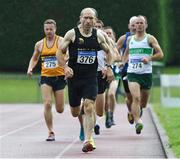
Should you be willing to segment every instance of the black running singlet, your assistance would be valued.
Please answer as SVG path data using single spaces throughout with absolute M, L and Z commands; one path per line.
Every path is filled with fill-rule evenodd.
M 72 41 L 69 46 L 69 61 L 68 65 L 73 69 L 74 73 L 74 78 L 82 78 L 93 77 L 97 76 L 97 68 L 98 64 L 97 57 L 97 51 L 98 51 L 100 47 L 97 38 L 97 30 L 95 29 L 92 30 L 92 35 L 89 37 L 85 37 L 82 35 L 81 34 L 78 28 L 74 28 L 75 32 L 75 40 L 72 44 Z

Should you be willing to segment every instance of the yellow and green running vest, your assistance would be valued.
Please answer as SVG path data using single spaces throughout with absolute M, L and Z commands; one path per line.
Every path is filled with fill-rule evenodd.
M 64 75 L 64 69 L 58 65 L 58 63 L 56 57 L 56 52 L 58 48 L 58 42 L 59 36 L 55 35 L 55 39 L 53 44 L 51 48 L 48 48 L 47 45 L 47 40 L 45 37 L 43 40 L 43 46 L 41 56 L 41 76 L 45 76 L 49 77 L 58 76 Z

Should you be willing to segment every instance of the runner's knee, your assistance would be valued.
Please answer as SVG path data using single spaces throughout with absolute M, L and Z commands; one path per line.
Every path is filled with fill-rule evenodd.
M 133 98 L 133 102 L 134 101 L 138 103 L 140 103 L 140 97 L 138 96 L 134 96 Z
M 125 99 L 126 103 L 128 103 L 130 106 L 132 103 L 132 96 L 128 94 L 127 94 Z
M 80 108 L 78 107 L 71 107 L 71 113 L 73 117 L 78 117 L 80 114 Z
M 44 100 L 45 111 L 46 110 L 47 110 L 51 109 L 52 101 L 50 100 Z
M 110 100 L 111 99 L 115 98 L 115 93 L 110 93 L 109 96 Z
M 62 113 L 64 111 L 64 107 L 62 105 L 58 105 L 56 106 L 56 110 L 58 113 Z
M 100 117 L 104 116 L 103 115 L 103 111 L 98 112 L 97 110 L 96 114 Z
M 140 103 L 141 108 L 145 108 L 147 105 L 147 101 L 141 101 L 141 105 Z
M 78 114 L 80 113 L 71 111 L 72 116 L 74 117 L 78 117 L 80 115 Z
M 94 104 L 95 102 L 91 100 L 87 99 L 86 98 L 83 104 L 84 104 L 84 110 L 85 114 L 91 114 L 94 110 Z

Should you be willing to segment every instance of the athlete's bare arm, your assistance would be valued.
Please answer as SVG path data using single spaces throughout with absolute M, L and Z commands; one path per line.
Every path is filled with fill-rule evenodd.
M 129 58 L 129 44 L 131 37 L 130 35 L 127 40 L 127 46 L 124 53 L 122 57 L 122 62 L 123 64 L 127 63 L 127 62 Z
M 27 75 L 32 76 L 33 70 L 37 64 L 41 53 L 43 40 L 40 41 L 35 44 L 35 45 L 33 54 L 30 60 L 27 72 Z
M 106 61 L 109 67 L 107 69 L 107 81 L 110 82 L 114 79 L 114 76 L 112 70 L 110 66 L 112 63 L 112 53 L 109 47 L 109 46 L 106 41 L 105 38 L 101 32 L 102 31 L 97 31 L 97 35 L 98 41 L 102 50 L 104 50 L 104 51 L 106 54 Z
M 68 31 L 65 35 L 57 51 L 56 55 L 58 62 L 58 64 L 62 66 L 63 68 L 64 66 L 65 72 L 65 79 L 67 78 L 71 78 L 73 75 L 73 71 L 68 65 L 67 67 L 66 61 L 67 63 L 66 58 L 63 57 L 66 56 L 67 52 L 67 49 L 69 45 L 73 40 L 74 42 L 75 36 L 75 34 L 74 29 L 72 29 Z
M 162 59 L 164 55 L 162 50 L 157 40 L 154 36 L 150 36 L 150 40 L 149 38 L 150 42 L 150 45 L 154 48 L 155 52 L 155 53 L 151 58 L 151 60 L 157 60 Z
M 58 49 L 60 47 L 64 38 L 63 37 L 59 37 L 58 44 Z M 67 51 L 66 54 L 65 53 L 64 58 L 65 62 L 67 62 L 69 57 Z
M 154 48 L 155 52 L 150 58 L 144 58 L 141 60 L 145 63 L 148 63 L 149 61 L 158 60 L 162 59 L 164 55 L 160 46 L 158 43 L 157 39 L 153 36 L 151 35 L 150 34 L 148 38 L 150 46 L 153 48 Z
M 56 55 L 59 65 L 63 66 L 64 68 L 66 65 L 66 60 L 65 62 L 64 57 L 65 53 L 66 55 L 67 49 L 70 43 L 73 39 L 75 35 L 74 30 L 71 30 L 67 32 L 61 42 L 61 44 L 60 44 L 56 53 Z
M 102 35 L 102 31 L 98 30 L 97 31 L 97 35 L 98 41 L 100 45 L 101 49 L 105 51 L 107 59 L 105 60 L 107 60 L 107 64 L 111 64 L 112 62 L 112 53 L 108 44 L 107 43 L 105 38 L 103 34 Z
M 121 55 L 120 54 L 117 49 L 115 42 L 111 39 L 111 43 L 110 47 L 112 48 L 113 56 L 113 60 L 114 62 L 118 62 L 122 61 Z
M 109 35 L 105 34 L 107 33 L 101 30 L 98 31 L 102 31 L 101 32 L 103 35 L 107 44 L 108 44 L 111 54 L 111 60 L 114 61 L 121 61 L 121 57 L 117 49 L 114 41 L 110 38 L 107 36 Z
M 121 59 L 120 53 L 119 55 L 117 48 L 116 50 L 115 42 L 110 38 L 108 36 L 104 31 L 100 30 L 98 31 L 102 31 L 101 32 L 103 35 L 107 44 L 108 44 L 111 54 L 111 60 L 114 61 L 120 61 Z
M 123 46 L 123 44 L 125 40 L 125 35 L 123 35 L 118 39 L 117 44 L 117 50 L 120 51 L 120 50 Z

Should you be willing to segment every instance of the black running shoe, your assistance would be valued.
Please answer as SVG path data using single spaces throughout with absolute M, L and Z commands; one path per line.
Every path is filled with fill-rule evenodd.
M 110 113 L 108 112 L 106 112 L 106 117 L 105 124 L 106 128 L 111 128 L 112 124 L 110 118 Z
M 115 125 L 113 114 L 113 112 L 110 112 L 110 114 L 111 126 Z
M 100 133 L 100 127 L 97 123 L 94 128 L 94 131 L 96 135 L 99 135 Z

